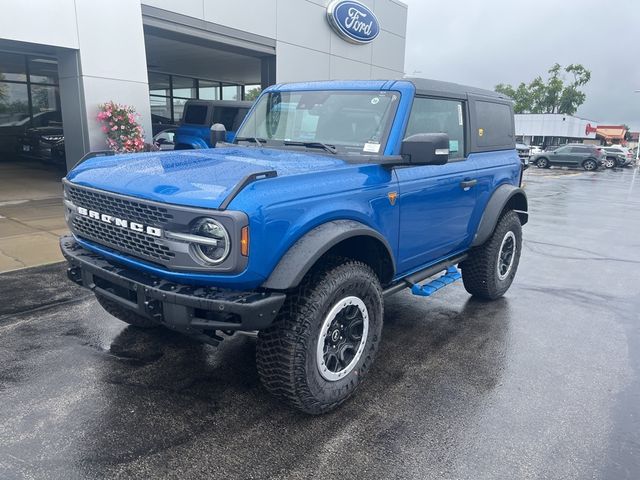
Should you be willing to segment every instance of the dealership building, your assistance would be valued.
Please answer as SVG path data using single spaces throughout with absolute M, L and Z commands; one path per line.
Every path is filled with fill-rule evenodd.
M 569 115 L 544 113 L 546 114 L 515 114 L 515 123 L 516 141 L 527 144 L 548 147 L 571 143 L 598 143 L 596 136 L 598 122 Z
M 147 139 L 164 124 L 178 123 L 187 99 L 210 99 L 241 100 L 249 90 L 282 82 L 335 79 L 397 78 L 403 75 L 407 11 L 407 6 L 396 0 L 362 0 L 353 4 L 364 4 L 376 17 L 376 36 L 366 43 L 344 35 L 327 12 L 331 7 L 326 0 L 237 0 L 228 4 L 211 0 L 114 0 L 101 2 L 93 0 L 5 0 L 0 17 L 0 159 L 6 160 L 19 154 L 18 138 L 30 127 L 62 126 L 67 169 L 73 166 L 86 152 L 106 149 L 105 137 L 96 118 L 99 104 L 110 101 L 133 106 L 140 115 Z

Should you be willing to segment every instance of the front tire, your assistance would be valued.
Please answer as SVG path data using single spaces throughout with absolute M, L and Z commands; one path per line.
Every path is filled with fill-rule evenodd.
M 383 321 L 383 299 L 381 286 L 377 277 L 370 267 L 363 263 L 342 258 L 334 258 L 324 268 L 316 269 L 307 275 L 295 292 L 289 296 L 273 324 L 259 334 L 257 348 L 257 367 L 262 383 L 269 392 L 295 408 L 309 414 L 321 414 L 333 409 L 349 398 L 362 381 L 373 362 L 380 341 Z
M 543 157 L 541 158 L 539 158 L 536 163 L 537 167 L 543 169 L 548 168 L 550 167 L 550 163 L 548 159 Z
M 610 169 L 616 167 L 618 163 L 617 161 L 618 160 L 613 157 L 606 157 L 605 161 L 604 162 L 604 166 L 608 169 Z
M 489 300 L 494 300 L 502 296 L 508 290 L 512 283 L 518 267 L 522 245 L 522 230 L 519 216 L 513 211 L 507 211 L 501 216 L 491 237 L 482 245 L 472 250 L 466 260 L 460 264 L 464 287 L 470 295 Z

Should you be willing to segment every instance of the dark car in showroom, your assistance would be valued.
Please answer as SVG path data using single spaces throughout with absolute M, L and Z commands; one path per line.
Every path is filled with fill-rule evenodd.
M 540 168 L 548 168 L 553 166 L 580 167 L 587 171 L 595 171 L 604 162 L 605 158 L 604 152 L 602 148 L 594 145 L 582 144 L 567 144 L 550 151 L 546 151 L 535 155 L 530 158 L 530 162 L 535 164 Z
M 46 125 L 26 129 L 25 133 L 17 138 L 17 147 L 18 153 L 22 158 L 35 159 L 58 165 L 66 165 L 64 132 L 62 126 L 62 120 L 60 111 L 44 112 L 48 115 L 41 114 L 41 119 L 34 116 L 34 120 Z M 175 128 L 167 118 L 152 114 L 152 130 L 154 134 L 154 144 L 157 136 L 164 138 L 171 132 L 171 141 L 162 146 L 162 150 L 173 149 L 172 139 Z
M 64 141 L 63 126 L 57 126 L 48 126 L 28 128 L 23 136 L 18 137 L 18 153 L 22 158 L 37 159 L 48 163 L 65 164 Z

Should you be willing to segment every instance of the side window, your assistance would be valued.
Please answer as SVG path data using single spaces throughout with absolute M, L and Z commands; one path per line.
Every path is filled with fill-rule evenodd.
M 555 153 L 563 154 L 570 153 L 570 148 L 568 147 L 562 147 L 555 149 L 554 152 Z
M 437 99 L 416 97 L 414 100 L 405 136 L 409 136 L 420 133 L 448 133 L 450 141 L 450 159 L 459 159 L 464 158 L 465 154 L 464 121 L 464 106 L 462 102 L 454 100 Z
M 206 122 L 208 108 L 207 105 L 189 104 L 185 111 L 183 119 L 183 123 L 188 124 L 204 125 Z
M 239 108 L 235 107 L 215 107 L 213 114 L 213 123 L 222 123 L 227 131 L 234 131 L 235 120 L 239 112 Z
M 484 147 L 502 149 L 513 148 L 515 135 L 514 135 L 513 118 L 510 105 L 483 101 L 476 101 L 475 105 L 476 109 L 477 123 L 477 143 L 479 147 Z
M 591 149 L 590 149 L 587 147 L 572 147 L 571 152 L 572 153 L 578 153 L 582 154 L 587 153 L 591 153 Z

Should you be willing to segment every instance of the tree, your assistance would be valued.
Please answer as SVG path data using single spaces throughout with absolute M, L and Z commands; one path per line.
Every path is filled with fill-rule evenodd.
M 260 94 L 262 90 L 261 87 L 255 87 L 245 91 L 244 99 L 247 101 L 254 101 Z
M 586 95 L 579 89 L 590 81 L 591 75 L 590 71 L 580 64 L 571 64 L 564 68 L 556 62 L 548 71 L 549 76 L 546 82 L 540 75 L 528 84 L 520 83 L 517 88 L 507 84 L 497 84 L 494 91 L 510 96 L 514 101 L 514 112 L 519 113 L 560 113 L 570 115 L 574 114 L 577 110 L 586 100 Z M 567 76 L 571 75 L 572 79 L 567 80 Z

